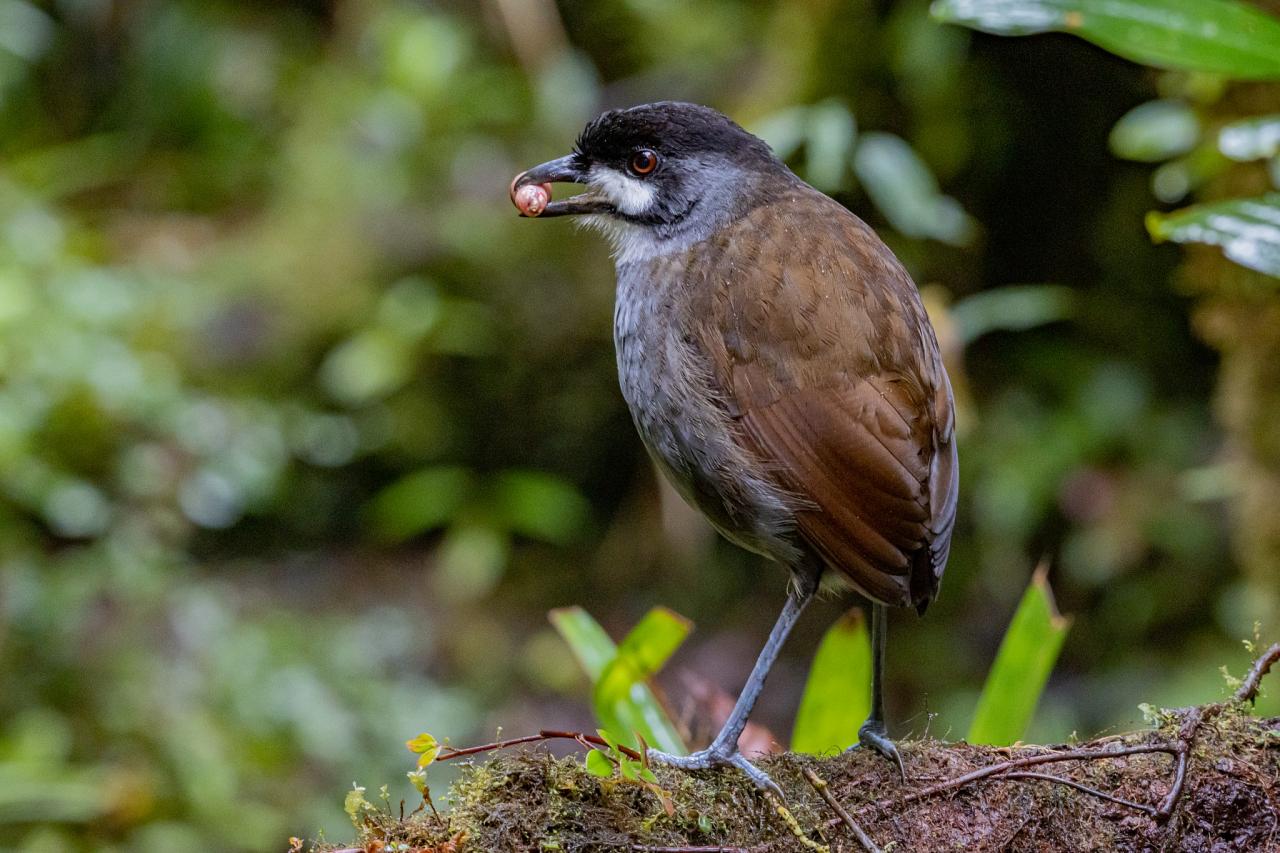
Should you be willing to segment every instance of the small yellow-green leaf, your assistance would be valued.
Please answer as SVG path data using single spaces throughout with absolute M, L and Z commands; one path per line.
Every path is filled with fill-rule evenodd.
M 1047 577 L 1048 566 L 1042 564 L 1036 571 L 1005 634 L 983 688 L 968 736 L 970 743 L 1008 745 L 1021 738 L 1030 722 L 1070 625 L 1070 620 L 1057 612 Z
M 425 769 L 417 769 L 406 773 L 407 777 L 413 786 L 420 794 L 425 795 L 427 790 L 426 780 L 427 776 Z
M 793 751 L 814 754 L 830 753 L 843 749 L 858 741 L 858 730 L 869 712 L 872 662 L 870 644 L 861 609 L 855 608 L 848 611 L 826 632 L 813 661 L 793 729 L 791 745 Z
M 419 754 L 418 767 L 423 769 L 433 763 L 439 753 L 439 745 L 436 739 L 429 734 L 424 733 L 405 743 L 408 749 Z
M 1151 66 L 1216 73 L 1239 79 L 1280 79 L 1280 20 L 1248 4 L 1234 0 L 935 0 L 930 10 L 936 19 L 1000 35 L 1023 35 L 1053 31 L 1071 33 L 1088 40 L 1117 55 Z
M 1180 243 L 1195 243 L 1219 246 L 1227 258 L 1240 265 L 1274 277 L 1280 277 L 1280 193 L 1271 193 L 1259 197 L 1229 200 L 1190 207 L 1168 214 L 1149 212 L 1146 221 L 1147 229 L 1156 242 L 1167 240 Z
M 613 775 L 614 765 L 604 753 L 596 749 L 592 749 L 587 753 L 586 760 L 586 769 L 592 775 L 599 777 L 609 777 Z

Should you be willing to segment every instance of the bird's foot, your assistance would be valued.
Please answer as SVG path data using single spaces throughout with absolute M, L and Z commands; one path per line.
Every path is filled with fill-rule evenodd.
M 883 723 L 876 720 L 867 720 L 859 730 L 859 743 L 849 747 L 850 750 L 865 747 L 869 747 L 896 765 L 900 773 L 903 783 L 907 780 L 904 763 L 896 746 L 892 740 L 888 738 Z
M 687 756 L 678 756 L 652 749 L 648 749 L 649 760 L 682 770 L 700 770 L 721 767 L 735 767 L 747 775 L 756 786 L 765 791 L 772 792 L 781 799 L 785 799 L 782 789 L 763 771 L 753 764 L 735 748 L 730 749 L 718 747 L 714 744 L 709 748 L 695 752 Z

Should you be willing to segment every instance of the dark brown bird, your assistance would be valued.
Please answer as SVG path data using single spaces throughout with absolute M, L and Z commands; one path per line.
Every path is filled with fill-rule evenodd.
M 689 104 L 662 102 L 604 113 L 585 128 L 572 154 L 531 169 L 514 179 L 511 196 L 524 213 L 543 217 L 577 215 L 612 239 L 617 269 L 615 340 L 622 391 L 647 450 L 674 485 L 728 539 L 786 566 L 792 574 L 786 604 L 729 718 L 710 747 L 685 758 L 653 752 L 654 758 L 682 768 L 737 765 L 762 786 L 777 787 L 738 752 L 737 740 L 785 638 L 824 577 L 842 580 L 870 599 L 874 662 L 872 710 L 859 739 L 903 766 L 885 731 L 882 690 L 887 605 L 924 610 L 936 594 L 948 555 L 956 509 L 958 477 L 952 391 L 914 282 L 890 250 L 862 220 L 791 173 L 762 142 L 713 109 Z M 585 183 L 588 192 L 563 200 L 548 201 L 550 182 Z

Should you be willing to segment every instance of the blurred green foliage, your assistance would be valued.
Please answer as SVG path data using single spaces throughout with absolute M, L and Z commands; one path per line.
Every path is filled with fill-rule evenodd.
M 589 728 L 582 679 L 542 614 L 581 601 L 615 634 L 664 602 L 700 624 L 658 678 L 669 697 L 684 697 L 683 670 L 735 692 L 782 597 L 782 574 L 717 541 L 655 481 L 618 397 L 609 337 L 612 268 L 600 242 L 556 223 L 520 222 L 505 200 L 511 174 L 563 151 L 597 108 L 673 96 L 714 104 L 770 137 L 798 171 L 873 222 L 925 288 L 964 408 L 962 513 L 943 594 L 925 620 L 895 616 L 889 663 L 891 717 L 944 735 L 962 726 L 1034 561 L 1051 553 L 1061 608 L 1077 620 L 1028 737 L 1134 722 L 1137 703 L 1176 704 L 1217 696 L 1219 664 L 1243 668 L 1237 640 L 1251 633 L 1250 597 L 1228 553 L 1226 503 L 1239 493 L 1210 413 L 1216 359 L 1191 333 L 1187 298 L 1169 283 L 1179 253 L 1150 246 L 1139 225 L 1150 200 L 1146 168 L 1115 160 L 1105 146 L 1112 126 L 1138 104 L 1158 98 L 1197 105 L 1221 89 L 1202 76 L 1154 77 L 1074 39 L 1003 40 L 936 23 L 924 2 L 737 3 L 646 0 L 457 2 L 1 0 L 0 42 L 0 847 L 19 850 L 277 850 L 288 836 L 344 831 L 341 797 L 351 779 L 404 779 L 404 741 L 426 728 L 452 742 L 549 726 Z M 776 732 L 790 725 L 806 660 L 842 604 L 821 603 L 795 634 L 755 718 Z M 1188 187 L 1220 159 L 1275 156 L 1264 124 L 1222 131 L 1201 117 L 1201 139 L 1173 159 Z M 696 736 L 698 709 L 677 717 Z

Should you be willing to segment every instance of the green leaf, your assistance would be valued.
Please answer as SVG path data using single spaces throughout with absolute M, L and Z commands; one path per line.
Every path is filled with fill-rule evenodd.
M 855 152 L 853 168 L 871 200 L 896 230 L 909 237 L 930 238 L 952 245 L 960 246 L 967 245 L 977 233 L 975 223 L 954 198 L 942 194 L 932 173 L 906 141 L 891 134 L 877 132 L 864 134 Z
M 792 751 L 814 754 L 823 754 L 841 750 L 858 741 L 858 730 L 870 711 L 872 662 L 870 643 L 861 609 L 855 608 L 846 612 L 826 633 L 815 656 L 797 714 L 791 740 Z
M 668 752 L 671 744 L 682 751 L 684 747 L 670 719 L 644 682 L 658 671 L 685 639 L 692 627 L 691 622 L 668 608 L 657 607 L 650 610 L 620 643 L 613 658 L 606 666 L 597 680 L 593 694 L 593 704 L 598 718 L 605 723 L 605 727 L 615 732 L 637 732 L 660 749 Z
M 594 684 L 616 653 L 616 646 L 600 625 L 582 607 L 574 606 L 551 610 L 548 617 L 553 626 L 569 646 L 579 665 Z
M 440 466 L 419 470 L 404 477 L 384 489 L 374 498 L 367 511 L 374 534 L 384 541 L 400 541 L 444 525 L 453 519 L 462 505 L 470 496 L 473 483 L 470 472 L 460 467 Z
M 1280 193 L 1272 193 L 1256 198 L 1231 200 L 1195 206 L 1168 214 L 1153 211 L 1147 215 L 1146 226 L 1155 242 L 1195 243 L 1219 246 L 1227 258 L 1240 265 L 1271 276 L 1280 277 Z
M 1226 125 L 1220 129 L 1218 137 L 1218 148 L 1222 154 L 1233 160 L 1244 162 L 1273 157 L 1280 153 L 1280 115 L 1273 114 L 1243 120 Z
M 440 743 L 434 737 L 424 732 L 411 740 L 407 740 L 404 743 L 410 752 L 415 752 L 423 757 L 427 753 L 435 754 L 440 748 Z
M 673 754 L 684 754 L 687 750 L 677 730 L 651 689 L 642 681 L 631 685 L 624 698 L 606 715 L 597 714 L 603 726 L 613 732 L 636 732 L 660 749 Z M 619 650 L 598 623 L 579 606 L 551 610 L 550 621 L 566 642 L 583 670 L 594 683 L 598 683 L 612 665 Z
M 623 778 L 632 781 L 638 781 L 639 777 L 639 771 L 644 768 L 637 762 L 628 758 L 624 757 L 619 760 L 618 767 Z
M 1075 290 L 1067 286 L 1044 284 L 1029 285 L 1012 285 L 981 292 L 957 301 L 951 308 L 951 317 L 962 341 L 966 344 L 991 331 L 1018 331 L 1070 318 L 1074 314 L 1077 302 Z
M 1002 745 L 1010 744 L 1021 738 L 1030 722 L 1070 625 L 1070 620 L 1057 612 L 1047 578 L 1047 565 L 1043 565 L 1035 572 L 1003 639 L 982 691 L 968 737 L 971 743 Z
M 1280 79 L 1280 20 L 1241 2 L 1229 0 L 935 0 L 930 11 L 936 19 L 1000 35 L 1023 35 L 1055 31 L 1075 34 L 1132 61 L 1163 68 L 1218 73 L 1238 79 Z
M 592 775 L 603 778 L 613 776 L 614 766 L 611 760 L 602 752 L 596 749 L 592 749 L 587 753 L 586 760 L 586 770 Z
M 597 729 L 597 733 L 601 739 L 605 741 L 606 743 L 614 753 L 621 753 L 620 746 L 618 740 L 605 729 L 601 728 Z
M 1148 101 L 1132 109 L 1119 119 L 1112 129 L 1109 138 L 1110 148 L 1117 157 L 1140 162 L 1161 162 L 1185 153 L 1193 148 L 1200 136 L 1200 122 L 1194 111 L 1185 102 L 1169 99 Z
M 583 529 L 589 515 L 589 504 L 579 491 L 571 484 L 555 476 L 535 471 L 508 471 L 499 476 L 495 484 L 495 503 L 506 525 L 513 531 L 532 538 L 556 544 L 567 544 Z
M 856 134 L 856 124 L 853 116 L 845 105 L 834 99 L 830 99 L 809 108 L 805 169 L 805 176 L 810 183 L 819 188 L 829 191 L 840 187 L 846 174 L 847 165 Z

